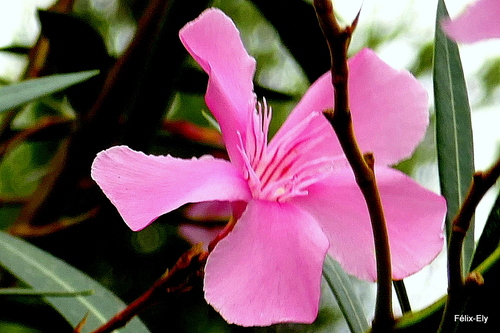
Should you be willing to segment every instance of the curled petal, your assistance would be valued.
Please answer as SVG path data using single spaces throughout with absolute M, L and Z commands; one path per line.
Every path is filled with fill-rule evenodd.
M 397 281 L 415 273 L 431 262 L 442 250 L 444 241 L 443 230 L 446 207 L 444 198 L 425 189 L 401 172 L 385 167 L 376 167 L 376 175 L 387 224 L 391 253 L 393 278 Z M 374 243 L 370 220 L 364 199 L 356 183 L 351 170 L 347 168 L 320 182 L 309 187 L 309 196 L 296 198 L 294 203 L 313 214 L 320 222 L 330 241 L 330 253 L 348 273 L 364 280 L 376 281 L 376 269 Z
M 208 202 L 202 202 L 193 204 L 186 209 L 185 213 L 186 217 L 192 220 L 197 221 L 226 221 L 230 219 L 231 213 L 231 205 L 229 202 L 221 201 L 212 201 Z
M 323 261 L 328 247 L 328 241 L 317 223 L 311 215 L 289 204 L 265 201 L 249 201 L 245 211 L 230 234 L 219 242 L 209 257 L 205 268 L 205 298 L 228 322 L 244 326 L 265 326 L 282 322 L 293 322 L 312 323 L 316 317 L 318 312 Z
M 459 42 L 466 43 L 470 43 L 489 38 L 496 38 L 500 37 L 500 22 L 498 18 L 500 17 L 500 1 L 496 0 L 479 0 L 467 8 L 463 14 L 453 20 L 447 19 L 443 21 L 442 26 L 446 33 L 453 39 Z
M 202 243 L 205 250 L 207 250 L 210 243 L 225 229 L 221 226 L 211 227 L 207 226 L 187 224 L 184 224 L 179 227 L 179 234 L 191 244 L 195 244 Z
M 379 164 L 390 165 L 410 156 L 424 135 L 428 124 L 428 101 L 427 94 L 423 86 L 408 71 L 399 71 L 392 68 L 376 56 L 374 52 L 368 49 L 364 49 L 355 56 L 349 60 L 349 86 L 351 110 L 356 138 L 363 152 L 373 152 Z M 333 87 L 331 81 L 331 73 L 327 72 L 312 85 L 286 121 L 278 134 L 286 132 L 313 111 L 322 111 L 333 108 Z M 334 154 L 343 154 L 336 137 L 329 149 Z
M 183 27 L 179 34 L 181 41 L 192 56 L 209 76 L 208 86 L 205 98 L 208 107 L 219 123 L 227 150 L 232 161 L 241 166 L 241 158 L 237 150 L 239 132 L 244 136 L 249 112 L 255 109 L 256 98 L 253 92 L 253 78 L 255 71 L 255 61 L 245 50 L 236 27 L 229 17 L 219 10 L 213 8 L 205 11 L 196 19 Z
M 168 156 L 154 156 L 135 151 L 125 146 L 117 146 L 101 152 L 97 156 L 92 166 L 92 177 L 115 206 L 129 227 L 136 231 L 144 228 L 161 215 L 171 211 L 187 203 L 215 200 L 227 201 L 248 200 L 250 193 L 246 182 L 238 171 L 230 162 L 208 156 L 198 159 L 185 160 Z

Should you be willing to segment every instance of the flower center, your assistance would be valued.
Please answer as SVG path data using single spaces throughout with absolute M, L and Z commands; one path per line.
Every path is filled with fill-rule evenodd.
M 307 187 L 312 184 L 326 177 L 333 168 L 333 159 L 329 157 L 317 157 L 313 152 L 326 137 L 325 132 L 317 127 L 308 126 L 315 117 L 322 116 L 319 112 L 312 113 L 294 126 L 285 134 L 274 138 L 267 144 L 268 133 L 272 112 L 264 100 L 262 104 L 258 103 L 256 111 L 250 113 L 247 125 L 245 141 L 240 135 L 240 145 L 239 149 L 245 163 L 245 175 L 253 195 L 255 198 L 282 202 L 296 196 L 307 195 Z

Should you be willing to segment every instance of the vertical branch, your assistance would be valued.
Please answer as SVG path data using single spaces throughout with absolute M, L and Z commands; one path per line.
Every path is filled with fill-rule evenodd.
M 348 76 L 347 53 L 350 40 L 358 19 L 357 17 L 352 25 L 345 28 L 340 27 L 334 15 L 332 5 L 329 0 L 315 0 L 314 5 L 320 24 L 330 49 L 331 61 L 332 83 L 334 87 L 334 110 L 326 110 L 324 114 L 334 129 L 345 154 L 355 175 L 356 181 L 365 199 L 371 220 L 374 238 L 377 269 L 377 294 L 375 314 L 373 325 L 373 332 L 389 332 L 394 322 L 394 318 L 392 310 L 392 275 L 389 242 L 385 218 L 379 192 L 376 182 L 374 170 L 374 157 L 372 153 L 363 155 L 358 145 L 354 134 L 348 96 Z

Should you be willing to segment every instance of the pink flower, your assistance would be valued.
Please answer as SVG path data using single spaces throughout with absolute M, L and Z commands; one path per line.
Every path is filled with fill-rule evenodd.
M 92 168 L 92 175 L 132 230 L 141 230 L 161 215 L 188 203 L 210 201 L 235 201 L 233 215 L 237 220 L 233 230 L 217 244 L 209 256 L 205 269 L 204 291 L 206 300 L 229 322 L 245 326 L 264 326 L 281 322 L 313 322 L 318 312 L 323 261 L 327 252 L 340 262 L 346 271 L 362 279 L 375 281 L 376 274 L 373 239 L 367 208 L 333 131 L 321 111 L 334 105 L 330 73 L 326 73 L 314 83 L 273 138 L 267 142 L 271 110 L 265 102 L 257 103 L 253 90 L 254 60 L 245 50 L 233 22 L 219 10 L 210 8 L 180 30 L 180 38 L 192 56 L 209 75 L 206 103 L 219 123 L 230 161 L 207 156 L 185 160 L 168 156 L 153 156 L 134 151 L 124 146 L 113 147 L 98 154 Z M 391 247 L 394 279 L 401 279 L 421 269 L 435 258 L 443 246 L 443 221 L 446 208 L 443 198 L 421 187 L 405 175 L 387 166 L 409 156 L 422 138 L 428 123 L 427 96 L 422 86 L 407 72 L 394 70 L 380 60 L 372 51 L 365 49 L 350 60 L 350 94 L 354 124 L 359 142 L 364 151 L 373 151 L 377 161 L 376 171 L 387 219 Z
M 470 43 L 489 38 L 496 38 L 500 37 L 500 0 L 480 0 L 469 6 L 458 18 L 452 20 L 448 19 L 443 22 L 442 26 L 446 33 L 453 39 L 459 42 Z

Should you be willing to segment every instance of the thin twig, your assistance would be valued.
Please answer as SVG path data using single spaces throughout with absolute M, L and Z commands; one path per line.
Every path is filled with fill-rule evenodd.
M 190 290 L 193 284 L 192 278 L 200 278 L 202 274 L 201 271 L 207 259 L 208 253 L 202 249 L 199 243 L 182 255 L 171 270 L 167 270 L 163 276 L 147 291 L 141 296 L 129 305 L 122 311 L 116 315 L 105 324 L 91 333 L 109 333 L 117 329 L 126 325 L 133 317 L 146 308 L 162 300 L 167 296 L 184 292 Z
M 389 332 L 394 324 L 394 317 L 392 309 L 392 275 L 389 243 L 386 224 L 382 205 L 373 167 L 374 159 L 372 154 L 363 155 L 355 139 L 349 105 L 348 92 L 348 77 L 347 52 L 350 40 L 358 20 L 357 17 L 352 25 L 342 29 L 334 16 L 331 0 L 315 0 L 314 5 L 316 13 L 330 50 L 331 60 L 332 83 L 334 87 L 334 110 L 326 110 L 324 113 L 338 136 L 339 141 L 355 175 L 356 181 L 365 199 L 370 216 L 374 237 L 377 268 L 377 294 L 375 314 L 372 331 Z
M 56 130 L 64 126 L 66 127 L 68 132 L 70 132 L 71 120 L 63 117 L 57 116 L 46 116 L 40 120 L 32 127 L 25 129 L 14 135 L 0 144 L 0 158 L 3 158 L 5 154 L 22 143 L 39 134 L 45 131 Z
M 496 182 L 500 175 L 500 158 L 490 169 L 485 172 L 476 172 L 473 176 L 473 180 L 471 184 L 465 200 L 458 213 L 452 221 L 452 227 L 448 244 L 448 296 L 440 328 L 440 332 L 448 332 L 450 325 L 454 325 L 453 320 L 453 316 L 459 312 L 461 307 L 467 296 L 464 292 L 466 284 L 462 275 L 462 249 L 464 240 L 477 206 L 485 194 Z

